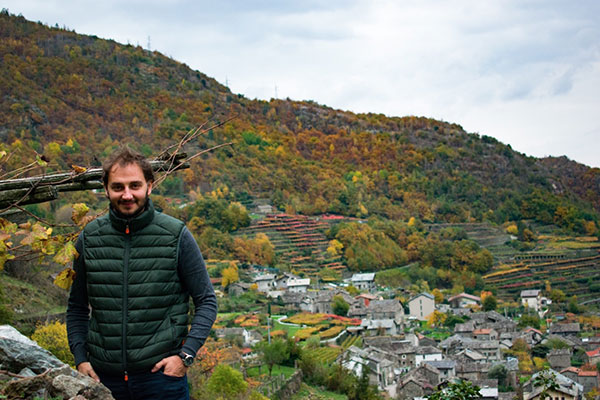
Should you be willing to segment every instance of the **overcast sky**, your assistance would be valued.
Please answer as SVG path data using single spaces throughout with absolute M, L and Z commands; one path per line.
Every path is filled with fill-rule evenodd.
M 294 100 L 312 100 L 331 107 L 356 112 L 372 112 L 395 116 L 418 115 L 460 124 L 468 131 L 492 136 L 521 152 L 538 157 L 563 155 L 590 166 L 600 167 L 600 0 L 345 0 L 271 0 L 206 1 L 202 0 L 0 0 L 0 6 L 31 20 L 67 27 L 79 33 L 90 34 L 159 51 L 204 73 L 251 99 L 290 98 Z

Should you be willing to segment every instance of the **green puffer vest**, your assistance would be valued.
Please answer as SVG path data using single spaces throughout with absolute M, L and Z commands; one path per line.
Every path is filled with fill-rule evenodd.
M 149 371 L 162 358 L 178 353 L 188 330 L 188 295 L 181 286 L 177 271 L 177 260 L 179 239 L 184 223 L 154 210 L 152 202 L 148 199 L 148 207 L 143 213 L 131 220 L 121 219 L 113 212 L 88 224 L 84 230 L 84 259 L 86 268 L 88 297 L 91 308 L 91 314 L 88 338 L 88 350 L 92 366 L 101 372 L 114 374 Z

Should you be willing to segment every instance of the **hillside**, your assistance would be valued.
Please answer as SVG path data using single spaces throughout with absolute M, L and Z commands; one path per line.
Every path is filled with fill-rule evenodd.
M 211 78 L 157 52 L 31 22 L 3 11 L 0 15 L 0 89 L 0 155 L 0 175 L 33 162 L 39 154 L 50 160 L 45 173 L 96 164 L 120 144 L 128 143 L 150 157 L 179 141 L 191 128 L 232 120 L 211 130 L 184 149 L 190 153 L 229 141 L 234 146 L 222 148 L 193 161 L 190 169 L 169 177 L 158 190 L 162 207 L 177 202 L 168 212 L 186 220 L 208 255 L 229 259 L 235 252 L 232 235 L 267 233 L 278 255 L 279 262 L 313 276 L 323 265 L 338 270 L 379 270 L 419 261 L 424 265 L 414 279 L 425 279 L 433 285 L 451 286 L 451 281 L 467 280 L 472 291 L 478 284 L 473 274 L 489 273 L 491 262 L 513 260 L 518 252 L 544 250 L 536 238 L 537 233 L 599 237 L 600 169 L 580 165 L 563 157 L 538 159 L 517 152 L 492 137 L 466 132 L 459 124 L 412 116 L 390 117 L 380 114 L 354 114 L 307 101 L 283 99 L 249 100 Z M 232 223 L 225 228 L 209 217 L 216 203 L 207 202 L 204 209 L 186 207 L 203 195 L 224 201 L 218 208 L 226 213 L 227 203 L 238 202 L 248 206 L 259 199 L 291 217 L 287 232 L 268 219 L 237 232 L 244 224 Z M 81 200 L 94 208 L 102 208 L 102 197 L 80 192 L 48 204 L 28 208 L 37 215 L 52 219 L 65 218 L 64 203 Z M 370 221 L 366 224 L 338 224 L 335 229 L 310 227 L 302 215 L 316 217 L 327 213 Z M 332 239 L 339 240 L 344 249 L 332 256 L 325 251 Z M 227 235 L 205 234 L 207 224 Z M 451 269 L 453 274 L 436 274 L 435 268 Z M 506 229 L 513 228 L 518 240 L 507 234 Z M 491 255 L 480 250 L 487 247 Z
M 499 222 L 520 217 L 544 219 L 583 233 L 585 221 L 597 221 L 600 171 L 570 162 L 571 168 L 563 168 L 564 159 L 537 159 L 523 155 L 490 137 L 467 133 L 459 125 L 417 117 L 390 118 L 374 114 L 358 115 L 333 109 L 313 103 L 274 99 L 269 101 L 248 100 L 203 74 L 158 53 L 28 21 L 5 13 L 1 15 L 0 35 L 3 64 L 0 82 L 2 88 L 0 137 L 7 148 L 21 150 L 11 160 L 13 166 L 27 162 L 34 150 L 50 158 L 58 170 L 72 164 L 89 165 L 95 156 L 102 158 L 119 144 L 135 138 L 135 144 L 148 155 L 155 154 L 191 129 L 209 120 L 220 121 L 235 115 L 237 119 L 212 132 L 194 147 L 199 148 L 229 140 L 237 143 L 232 150 L 223 150 L 194 165 L 193 172 L 184 176 L 177 195 L 198 188 L 204 190 L 226 185 L 237 192 L 270 198 L 276 206 L 307 214 L 315 214 L 328 211 L 355 216 L 378 215 L 402 220 L 414 216 L 429 222 L 470 222 L 488 219 Z M 575 211 L 568 221 L 556 221 L 555 214 L 559 205 Z

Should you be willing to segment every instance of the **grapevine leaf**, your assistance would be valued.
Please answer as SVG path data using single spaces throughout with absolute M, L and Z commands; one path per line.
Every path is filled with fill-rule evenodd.
M 86 204 L 82 203 L 77 203 L 72 206 L 73 210 L 72 211 L 72 219 L 76 224 L 81 225 L 85 220 L 84 216 L 85 217 L 89 210 L 89 208 Z
M 73 242 L 69 241 L 57 252 L 53 259 L 54 261 L 60 264 L 65 265 L 71 262 L 78 257 L 78 253 L 74 246 Z
M 57 286 L 66 290 L 68 290 L 71 286 L 75 278 L 76 273 L 73 269 L 69 267 L 60 272 L 56 278 L 55 277 L 54 284 Z

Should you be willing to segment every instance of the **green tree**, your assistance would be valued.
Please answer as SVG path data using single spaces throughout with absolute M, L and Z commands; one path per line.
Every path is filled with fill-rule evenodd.
M 489 295 L 484 298 L 482 305 L 483 311 L 492 311 L 496 310 L 497 306 L 497 302 L 496 298 L 492 295 Z
M 274 339 L 270 344 L 267 342 L 263 342 L 259 343 L 258 347 L 258 351 L 260 352 L 262 360 L 268 367 L 269 372 L 269 376 L 271 376 L 273 366 L 276 364 L 281 364 L 289 358 L 289 349 L 286 342 L 282 339 Z
M 488 373 L 488 378 L 498 380 L 498 384 L 500 388 L 506 386 L 506 380 L 508 376 L 508 372 L 506 367 L 502 364 L 499 364 L 495 365 L 491 368 L 490 369 Z
M 428 400 L 474 400 L 480 397 L 480 388 L 468 381 L 464 380 L 459 381 L 454 383 L 451 383 L 446 387 L 428 396 Z
M 344 299 L 341 295 L 337 295 L 333 297 L 331 307 L 332 305 L 332 310 L 334 314 L 341 316 L 346 316 L 348 312 L 350 306 L 349 305 Z
M 215 399 L 224 400 L 234 399 L 240 397 L 247 390 L 248 384 L 244 379 L 242 373 L 225 364 L 218 364 L 213 373 L 206 383 L 207 390 L 213 395 Z

